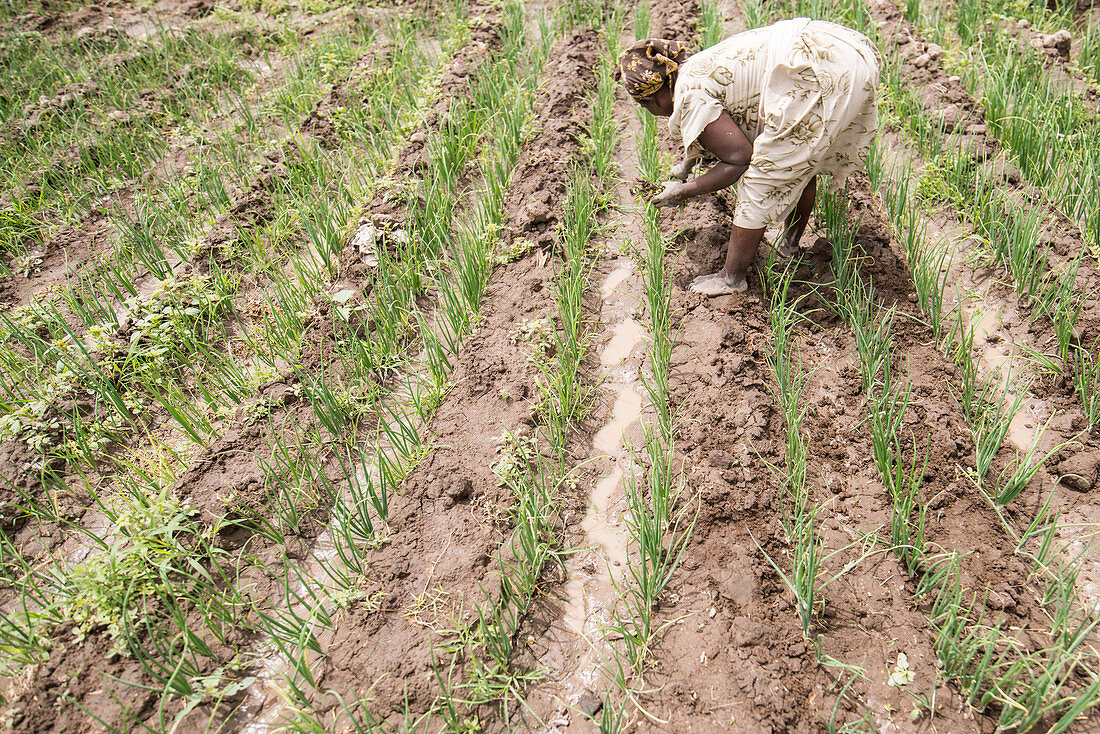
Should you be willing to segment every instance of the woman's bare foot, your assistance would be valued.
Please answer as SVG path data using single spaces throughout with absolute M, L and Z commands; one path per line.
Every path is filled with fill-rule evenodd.
M 747 279 L 744 275 L 738 276 L 727 276 L 724 272 L 720 271 L 716 273 L 700 276 L 694 279 L 689 288 L 693 292 L 709 296 L 717 296 L 745 292 L 747 288 Z
M 801 251 L 797 239 L 794 239 L 788 235 L 782 238 L 777 249 L 778 253 L 785 259 L 792 259 L 799 255 Z

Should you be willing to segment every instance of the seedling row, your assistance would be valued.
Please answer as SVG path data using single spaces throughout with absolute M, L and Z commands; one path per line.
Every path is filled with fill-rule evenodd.
M 15 729 L 471 731 L 590 722 L 601 730 L 690 728 L 876 730 L 882 727 L 1074 731 L 1100 701 L 1094 606 L 1086 591 L 1094 569 L 1089 482 L 1096 482 L 1100 369 L 1097 348 L 1096 110 L 1089 106 L 1096 23 L 1067 9 L 970 2 L 950 7 L 829 2 L 734 5 L 653 1 L 635 6 L 443 3 L 429 7 L 218 5 L 202 20 L 172 16 L 143 38 L 104 29 L 74 34 L 26 30 L 42 8 L 11 9 L 0 47 L 4 68 L 3 332 L 0 422 L 3 704 Z M 636 36 L 677 34 L 703 48 L 735 31 L 794 14 L 840 21 L 873 37 L 883 51 L 880 144 L 849 191 L 822 196 L 800 255 L 762 253 L 749 294 L 708 300 L 685 289 L 722 256 L 732 199 L 724 192 L 669 213 L 651 206 L 643 192 L 665 178 L 677 148 L 650 115 L 633 109 L 611 79 L 616 57 Z M 623 254 L 635 257 L 645 329 L 643 440 L 618 495 L 629 559 L 600 634 L 607 654 L 587 691 L 558 692 L 573 673 L 554 656 L 583 642 L 562 627 L 572 555 L 591 545 L 579 527 L 595 482 L 591 440 L 605 418 L 596 348 L 610 331 L 601 320 L 596 276 Z M 1018 35 L 1020 18 L 1044 35 L 1064 27 L 1078 35 L 1058 68 Z M 1000 307 L 1012 369 L 989 362 L 979 314 Z M 615 221 L 642 233 L 630 252 L 610 252 Z M 1014 424 L 1039 405 L 1029 444 L 1015 445 Z M 986 269 L 997 282 L 971 294 L 958 287 Z M 944 221 L 967 237 L 965 248 L 936 235 Z M 1065 86 L 1064 64 L 1079 66 L 1086 84 Z

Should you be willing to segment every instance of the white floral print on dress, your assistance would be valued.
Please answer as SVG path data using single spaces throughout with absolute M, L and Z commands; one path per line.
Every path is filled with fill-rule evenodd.
M 880 66 L 878 51 L 870 40 L 853 30 L 828 22 L 798 18 L 736 35 L 687 59 L 680 67 L 676 83 L 673 113 L 669 120 L 669 130 L 682 141 L 687 156 L 698 156 L 702 150 L 697 138 L 725 110 L 754 145 L 749 168 L 736 185 L 735 225 L 753 229 L 780 224 L 790 214 L 810 177 L 822 173 L 830 176 L 830 188 L 836 190 L 860 167 L 877 134 L 877 90 Z

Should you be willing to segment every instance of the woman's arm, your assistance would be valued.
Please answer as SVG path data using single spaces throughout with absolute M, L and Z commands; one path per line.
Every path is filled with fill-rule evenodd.
M 682 185 L 682 198 L 685 199 L 718 191 L 733 185 L 748 169 L 748 165 L 736 165 L 720 161 L 712 166 L 706 173 Z
M 715 192 L 733 185 L 748 169 L 752 154 L 752 144 L 724 110 L 719 116 L 704 129 L 699 138 L 700 144 L 720 160 L 706 173 L 684 184 L 669 183 L 661 193 L 651 202 L 658 206 L 675 206 L 692 197 Z
M 670 177 L 681 182 L 686 182 L 691 172 L 700 161 L 701 156 L 690 153 L 686 153 L 684 158 L 678 163 L 672 166 L 670 173 Z

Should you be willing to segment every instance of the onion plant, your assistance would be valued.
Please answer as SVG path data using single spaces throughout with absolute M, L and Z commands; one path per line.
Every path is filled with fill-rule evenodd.
M 1078 383 L 1087 379 L 1079 370 L 1085 365 L 1073 359 L 1070 351 L 1084 298 L 1076 284 L 1082 252 L 1053 275 L 1047 247 L 1042 242 L 1044 223 L 1040 205 L 1022 209 L 1004 190 L 989 168 L 976 165 L 976 155 L 950 150 L 944 146 L 944 131 L 921 121 L 923 112 L 912 91 L 902 85 L 900 76 L 888 66 L 886 73 L 888 100 L 897 113 L 915 132 L 920 149 L 932 158 L 925 180 L 935 182 L 932 187 L 960 206 L 960 211 L 972 222 L 984 241 L 988 261 L 1002 263 L 1015 282 L 1019 295 L 1030 303 L 1033 318 L 1046 317 L 1052 322 L 1065 371 Z M 1055 94 L 1034 63 L 1005 51 L 1009 71 L 998 69 L 1001 86 L 995 106 L 1005 115 L 1019 103 L 1036 114 L 1043 104 L 1057 104 Z M 940 264 L 945 255 L 934 255 L 920 276 L 913 270 L 919 299 L 933 310 L 942 308 L 942 287 L 946 273 Z M 1005 118 L 1000 128 L 1007 134 L 1013 130 L 1020 135 L 1026 134 L 1017 118 Z M 891 201 L 902 197 L 885 195 L 893 218 L 898 210 Z M 964 380 L 963 396 L 968 401 L 975 391 Z M 1085 411 L 1088 415 L 1087 390 L 1078 390 Z M 922 297 L 921 290 L 940 293 L 939 299 Z M 1075 102 L 1065 99 L 1067 114 L 1073 114 Z M 1055 195 L 1052 200 L 1065 204 L 1066 198 Z M 986 448 L 981 463 L 992 459 Z M 964 364 L 964 378 L 973 376 Z M 986 431 L 982 434 L 993 440 L 995 433 Z M 872 172 L 883 167 L 876 160 Z M 1086 215 L 1085 234 L 1089 233 Z M 924 283 L 934 284 L 925 290 Z
M 789 574 L 754 540 L 766 559 L 795 597 L 803 634 L 808 638 L 822 603 L 821 594 L 825 588 L 865 559 L 871 553 L 863 552 L 829 578 L 821 579 L 821 569 L 831 558 L 867 541 L 870 536 L 861 536 L 851 543 L 826 554 L 817 526 L 817 517 L 822 508 L 811 506 L 807 481 L 807 466 L 809 450 L 801 427 L 806 409 L 801 400 L 811 374 L 804 372 L 794 344 L 796 329 L 803 316 L 797 311 L 802 298 L 790 299 L 789 290 L 793 277 L 793 266 L 779 274 L 774 268 L 774 262 L 769 262 L 765 275 L 770 293 L 770 315 L 774 347 L 767 359 L 776 383 L 774 395 L 784 421 L 786 470 L 781 473 L 777 467 L 770 467 L 782 485 L 782 518 L 791 560 Z
M 592 118 L 587 131 L 590 162 L 572 167 L 558 234 L 562 255 L 556 259 L 554 284 L 557 307 L 557 327 L 554 333 L 554 362 L 543 368 L 542 399 L 547 406 L 547 430 L 551 444 L 560 455 L 564 449 L 569 426 L 586 411 L 592 389 L 582 378 L 582 364 L 588 351 L 586 320 L 583 311 L 583 295 L 587 287 L 593 259 L 588 243 L 599 231 L 598 216 L 608 205 L 606 192 L 613 171 L 611 158 L 615 144 L 615 126 L 613 120 L 614 89 L 611 74 L 611 62 L 603 57 L 598 73 L 595 92 L 591 99 Z
M 1078 64 L 1089 74 L 1094 82 L 1100 83 L 1100 22 L 1093 18 L 1081 34 L 1078 48 L 1077 59 Z
M 1004 639 L 1000 625 L 989 626 L 985 623 L 986 615 L 984 605 L 975 594 L 968 595 L 960 581 L 959 557 L 955 554 L 942 554 L 928 559 L 927 566 L 917 585 L 916 598 L 930 603 L 929 619 L 935 632 L 934 649 L 947 677 L 958 680 L 965 696 L 970 699 L 976 698 L 980 709 L 993 702 L 989 694 L 991 684 L 1011 665 L 1009 656 L 1018 643 L 1012 640 L 1006 640 L 1009 646 L 998 651 L 998 642 Z
M 431 281 L 438 288 L 440 306 L 434 327 L 416 311 L 411 312 L 423 339 L 428 369 L 409 384 L 402 399 L 381 401 L 377 452 L 368 464 L 362 451 L 354 480 L 336 515 L 335 533 L 348 539 L 339 546 L 352 556 L 364 533 L 376 532 L 375 519 L 385 522 L 389 493 L 400 487 L 411 468 L 430 450 L 422 437 L 422 421 L 428 420 L 452 357 L 462 337 L 472 328 L 494 262 L 495 234 L 502 220 L 504 193 L 523 138 L 537 78 L 536 73 L 550 48 L 545 39 L 533 47 L 506 36 L 503 56 L 480 77 L 472 104 L 443 126 L 428 149 L 445 164 L 439 174 L 421 183 L 423 192 L 438 191 L 449 198 L 457 194 L 460 174 L 473 160 L 480 140 L 486 148 L 480 161 L 481 186 L 467 212 L 455 206 L 438 218 L 423 210 L 415 224 L 413 241 L 391 261 L 381 255 L 383 271 L 391 264 L 424 269 L 421 278 L 394 276 L 392 287 L 407 303 Z M 436 709 L 446 719 L 461 723 L 459 697 L 473 706 L 501 697 L 505 710 L 523 687 L 524 674 L 512 670 L 511 641 L 535 596 L 544 565 L 554 557 L 560 531 L 555 522 L 559 485 L 567 480 L 556 461 L 549 465 L 536 455 L 527 458 L 513 480 L 517 498 L 513 511 L 516 529 L 510 544 L 514 560 L 501 559 L 502 598 L 478 606 L 478 624 L 462 633 L 447 655 L 466 649 L 472 661 L 456 685 L 450 676 L 440 677 L 442 690 Z M 523 32 L 521 7 L 510 2 L 504 9 L 506 34 Z M 577 216 L 573 237 L 591 225 Z M 304 671 L 296 678 L 306 685 L 300 693 L 307 696 L 310 682 Z M 308 650 L 287 650 L 292 659 L 310 655 Z M 449 235 L 455 219 L 460 217 L 457 238 Z
M 153 36 L 138 40 L 123 34 L 102 38 L 102 44 L 66 43 L 35 32 L 10 34 L 0 55 L 0 66 L 6 69 L 0 119 L 19 117 L 28 103 L 43 105 L 3 146 L 12 148 L 0 170 L 0 177 L 11 189 L 30 185 L 36 193 L 0 214 L 3 226 L 0 244 L 22 249 L 35 240 L 40 246 L 44 232 L 52 223 L 77 221 L 100 196 L 118 188 L 120 180 L 132 178 L 165 151 L 164 127 L 172 128 L 201 119 L 220 91 L 251 77 L 244 69 L 240 46 L 229 33 L 205 33 L 193 29 L 181 30 L 161 25 Z M 142 89 L 162 87 L 152 115 L 132 114 Z M 76 154 L 66 162 L 55 157 L 57 150 L 70 149 Z M 102 58 L 125 57 L 123 64 L 102 64 Z M 189 63 L 200 56 L 203 64 Z M 36 180 L 35 170 L 44 174 Z
M 817 510 L 815 509 L 795 517 L 788 530 L 789 541 L 793 546 L 790 551 L 791 561 L 790 573 L 786 572 L 756 543 L 766 559 L 794 596 L 804 637 L 809 637 L 812 627 L 817 604 L 824 586 L 819 579 L 820 567 L 823 560 L 822 555 L 821 540 L 815 528 Z
M 641 130 L 637 138 L 639 172 L 643 180 L 651 184 L 657 184 L 662 181 L 665 175 L 661 153 L 657 141 L 657 121 L 655 116 L 647 113 L 639 107 L 636 112 L 641 126 Z
M 1058 629 L 1087 630 L 1092 622 L 1064 624 L 1066 606 L 1053 606 L 1051 631 L 1057 644 L 1031 653 L 999 623 L 990 623 L 979 594 L 963 589 L 957 555 L 926 556 L 907 568 L 918 576 L 917 598 L 933 601 L 930 618 L 936 633 L 935 650 L 947 676 L 958 681 L 966 698 L 980 711 L 994 706 L 1001 727 L 1031 727 L 1045 715 L 1058 731 L 1065 730 L 1080 713 L 1098 703 L 1094 672 L 1079 685 L 1064 674 L 1067 664 L 1094 668 L 1094 654 L 1086 662 L 1071 633 L 1061 634 Z M 1038 216 L 1001 197 L 998 187 L 984 172 L 965 163 L 966 156 L 947 157 L 942 130 L 930 124 L 918 101 L 900 85 L 895 60 L 884 71 L 889 102 L 920 148 L 933 162 L 932 169 L 941 190 L 983 231 L 995 254 L 1032 301 L 1033 313 L 1057 314 L 1049 303 L 1062 301 L 1062 323 L 1073 323 L 1073 275 L 1046 280 L 1041 276 L 1047 264 L 1044 251 L 1038 246 Z M 958 399 L 976 434 L 978 475 L 984 475 L 1000 448 L 1020 398 L 1009 403 L 995 380 L 981 381 L 973 357 L 973 328 L 963 328 L 960 310 L 950 346 L 945 342 L 962 369 L 963 381 Z M 1054 589 L 1065 589 L 1065 582 L 1073 577 L 1072 568 L 1051 568 L 1058 553 L 1053 544 L 1055 526 L 1044 509 L 1020 539 L 1020 553 L 1029 539 L 1041 539 L 1035 572 L 1048 574 Z M 1042 463 L 1033 460 L 1034 449 L 1005 470 L 995 501 L 1012 501 Z M 897 228 L 898 203 L 913 197 L 897 194 L 903 184 L 894 191 L 883 190 Z M 872 160 L 872 177 L 885 167 L 881 160 Z M 1011 68 L 1000 67 L 997 73 L 1014 74 Z
M 723 11 L 717 0 L 704 0 L 701 4 L 699 21 L 700 27 L 700 41 L 703 48 L 708 48 L 723 40 L 726 36 Z
M 592 258 L 587 252 L 588 242 L 597 225 L 596 214 L 600 207 L 597 191 L 586 168 L 576 167 L 570 177 L 570 188 L 565 201 L 561 230 L 562 258 L 556 263 L 555 286 L 558 326 L 554 334 L 554 361 L 543 368 L 542 397 L 548 407 L 548 430 L 552 444 L 559 453 L 564 449 L 570 425 L 581 416 L 588 402 L 590 387 L 584 382 L 582 363 L 588 351 L 587 325 L 583 311 L 583 297 L 591 270 Z
M 994 378 L 985 385 L 968 417 L 975 439 L 975 469 L 979 481 L 984 479 L 1005 440 L 1011 423 L 1027 395 L 1026 390 L 1019 390 L 1010 404 L 1008 400 L 1008 390 L 1000 391 Z
M 1054 279 L 1042 296 L 1042 309 L 1053 325 L 1058 344 L 1058 354 L 1064 367 L 1070 367 L 1070 350 L 1077 338 L 1076 326 L 1086 300 L 1076 286 L 1079 267 L 1086 254 L 1082 251 Z
M 858 277 L 858 262 L 853 256 L 853 247 L 857 227 L 849 222 L 846 191 L 834 195 L 825 191 L 820 197 L 818 212 L 819 219 L 823 222 L 831 247 L 836 311 L 846 318 L 851 310 L 850 302 L 854 295 L 855 281 Z
M 899 165 L 887 163 L 883 144 L 877 141 L 867 158 L 867 168 L 872 185 L 881 192 L 897 240 L 902 244 L 920 309 L 928 321 L 937 343 L 943 340 L 944 299 L 952 256 L 950 246 L 928 242 L 927 220 L 911 191 L 912 173 L 910 164 Z
M 646 240 L 644 282 L 646 308 L 650 323 L 650 336 L 648 348 L 649 375 L 641 377 L 650 403 L 656 415 L 655 424 L 643 426 L 644 454 L 638 458 L 647 469 L 643 484 L 633 470 L 627 477 L 627 524 L 638 552 L 629 559 L 627 585 L 620 591 L 626 610 L 612 626 L 617 634 L 621 634 L 630 667 L 641 677 L 648 664 L 647 658 L 660 628 L 654 624 L 653 614 L 658 597 L 670 582 L 691 537 L 695 520 L 688 504 L 681 504 L 682 480 L 676 477 L 674 444 L 677 436 L 675 417 L 670 405 L 669 382 L 669 365 L 673 343 L 670 321 L 671 286 L 665 264 L 667 242 L 660 232 L 657 209 L 644 201 L 641 208 Z M 656 139 L 646 134 L 643 127 L 642 145 L 656 146 Z M 625 676 L 616 678 L 624 689 L 630 685 Z
M 995 498 L 996 504 L 1003 506 L 1013 501 L 1028 485 L 1049 458 L 1071 442 L 1067 441 L 1057 445 L 1036 460 L 1035 456 L 1041 439 L 1050 423 L 1050 419 L 1040 428 L 1026 453 L 1022 456 L 1018 455 L 1002 472 L 999 483 L 1000 487 Z
M 1075 92 L 1046 71 L 1043 60 L 1018 46 L 1014 41 L 1001 33 L 984 36 L 982 43 L 970 47 L 976 58 L 961 70 L 963 80 L 971 89 L 982 89 L 987 121 L 992 132 L 1004 142 L 1023 175 L 1043 190 L 1045 196 L 1070 218 L 1081 222 L 1088 246 L 1100 244 L 1100 214 L 1096 204 L 1096 186 L 1100 176 L 1100 124 Z
M 1100 360 L 1097 356 L 1097 344 L 1093 344 L 1091 351 L 1079 345 L 1074 345 L 1074 387 L 1081 400 L 1086 420 L 1090 427 L 1100 424 Z
M 1000 622 L 989 624 L 986 610 L 975 594 L 968 595 L 961 585 L 957 554 L 944 554 L 930 560 L 928 571 L 918 584 L 917 597 L 931 601 L 930 618 L 936 632 L 934 648 L 947 676 L 958 681 L 964 695 L 978 711 L 995 706 L 999 711 L 998 726 L 1005 729 L 1028 730 L 1043 720 L 1053 721 L 1051 731 L 1065 731 L 1082 712 L 1100 703 L 1100 686 L 1095 675 L 1087 666 L 1096 664 L 1096 654 L 1085 651 L 1081 643 L 1095 624 L 1093 620 L 1076 625 L 1070 635 L 1056 635 L 1050 647 L 1030 652 Z M 1085 670 L 1085 685 L 1076 684 L 1074 669 Z
M 82 407 L 73 413 L 73 437 L 65 458 L 81 455 L 85 466 L 102 461 L 101 446 L 90 438 L 92 420 L 106 413 L 116 432 L 141 428 L 152 404 L 160 404 L 190 438 L 200 443 L 212 435 L 211 415 L 194 403 L 193 389 L 225 416 L 257 385 L 234 355 L 234 344 L 221 351 L 219 328 L 231 287 L 224 271 L 213 267 L 210 279 L 170 277 L 183 252 L 167 248 L 154 234 L 168 234 L 178 246 L 185 209 L 174 205 L 159 213 L 148 208 L 136 210 L 138 218 L 120 219 L 122 238 L 106 269 L 109 280 L 81 279 L 80 294 L 60 301 L 78 318 L 76 327 L 52 305 L 59 332 L 26 327 L 23 320 L 6 316 L 5 327 L 22 336 L 40 371 L 39 387 L 61 394 L 49 384 L 85 391 L 95 412 L 89 418 Z M 174 478 L 145 472 L 136 459 L 114 458 L 99 471 L 118 470 L 118 496 L 91 493 L 112 522 L 111 534 L 84 565 L 58 568 L 45 579 L 55 598 L 50 618 L 105 619 L 126 638 L 126 649 L 163 685 L 161 713 L 169 696 L 182 696 L 191 701 L 213 694 L 211 686 L 228 691 L 213 668 L 225 661 L 220 651 L 211 659 L 214 642 L 226 644 L 231 630 L 247 635 L 256 625 L 245 620 L 226 557 L 210 545 L 206 532 L 217 533 L 219 526 L 199 530 L 189 509 L 134 531 L 130 515 L 113 509 L 123 499 L 138 508 L 165 506 L 156 499 Z M 297 451 L 294 442 L 317 440 L 317 436 L 281 437 L 272 452 L 273 473 L 282 483 L 273 515 L 280 531 L 268 533 L 281 541 L 284 521 L 295 526 L 318 496 L 332 496 L 333 485 L 312 450 Z M 324 275 L 304 259 L 278 271 L 285 287 L 277 290 L 269 314 L 287 319 L 282 328 L 266 330 L 273 367 L 296 347 Z M 286 178 L 292 189 L 276 191 L 276 209 L 315 184 L 319 171 L 331 171 L 338 154 L 325 154 L 306 148 Z M 304 220 L 331 251 L 343 213 L 306 207 L 308 200 L 299 198 Z M 335 428 L 340 397 L 327 378 L 312 381 L 311 397 Z M 149 199 L 178 204 L 187 198 L 182 185 L 169 184 L 168 193 L 140 192 Z M 158 289 L 138 289 L 135 280 L 144 270 L 169 276 Z M 363 512 L 346 516 L 341 525 L 362 542 Z M 225 207 L 224 185 L 215 181 L 211 197 L 198 190 L 198 198 Z M 294 603 L 316 597 L 294 576 L 295 592 Z M 382 142 L 363 122 L 364 141 Z M 9 389 L 9 412 L 19 408 L 12 399 L 22 395 Z M 409 109 L 391 104 L 392 114 L 404 115 Z M 21 619 L 13 629 L 34 630 Z M 113 339 L 116 331 L 129 338 L 125 344 Z M 240 178 L 244 159 L 233 158 Z M 237 671 L 230 687 L 243 684 Z M 44 475 L 52 488 L 63 483 Z M 206 177 L 195 182 L 200 187 L 211 185 Z M 373 497 L 384 513 L 384 498 Z M 338 190 L 347 203 L 348 187 Z M 25 436 L 22 419 L 15 429 Z M 314 164 L 325 156 L 324 169 Z M 314 101 L 324 92 L 317 85 Z M 27 621 L 44 615 L 36 610 Z M 34 604 L 44 611 L 44 598 Z
M 894 386 L 892 361 L 894 353 L 893 325 L 897 315 L 894 305 L 884 311 L 875 311 L 872 285 L 861 279 L 854 284 L 856 293 L 852 307 L 849 312 L 849 321 L 853 329 L 857 351 L 860 358 L 860 367 L 864 393 L 871 398 L 880 382 L 885 393 L 892 393 Z
M 856 272 L 849 320 L 854 332 L 869 413 L 872 453 L 884 485 L 891 498 L 891 547 L 910 575 L 918 574 L 925 552 L 924 534 L 927 514 L 921 491 L 930 451 L 930 443 L 922 462 L 915 450 L 909 462 L 905 459 L 901 432 L 912 396 L 911 386 L 907 378 L 896 374 L 892 328 L 896 312 L 893 307 L 883 312 L 881 308 L 876 311 L 872 287 Z
M 649 36 L 651 27 L 651 0 L 642 0 L 634 6 L 633 17 L 633 26 L 635 39 L 641 39 Z
M 864 0 L 783 0 L 783 2 L 758 6 L 752 1 L 745 6 L 750 28 L 767 24 L 786 17 L 806 17 L 840 23 L 870 36 L 877 30 Z
M 675 417 L 670 407 L 669 378 L 670 362 L 674 341 L 671 326 L 671 285 L 664 258 L 669 243 L 660 231 L 657 210 L 646 203 L 643 209 L 646 242 L 645 267 L 643 275 L 646 308 L 650 323 L 650 343 L 648 351 L 650 374 L 644 381 L 651 404 L 656 413 L 661 439 L 670 447 L 675 439 Z
M 927 443 L 923 461 L 915 451 L 908 465 L 903 459 L 901 441 L 895 432 L 893 448 L 889 460 L 893 467 L 887 466 L 891 473 L 883 476 L 892 499 L 891 524 L 891 542 L 895 553 L 903 563 L 911 578 L 918 573 L 925 554 L 925 533 L 928 507 L 923 499 L 921 491 L 931 452 L 931 440 Z
M 765 26 L 771 21 L 763 0 L 743 0 L 741 7 L 742 13 L 744 17 L 746 28 L 753 29 Z

